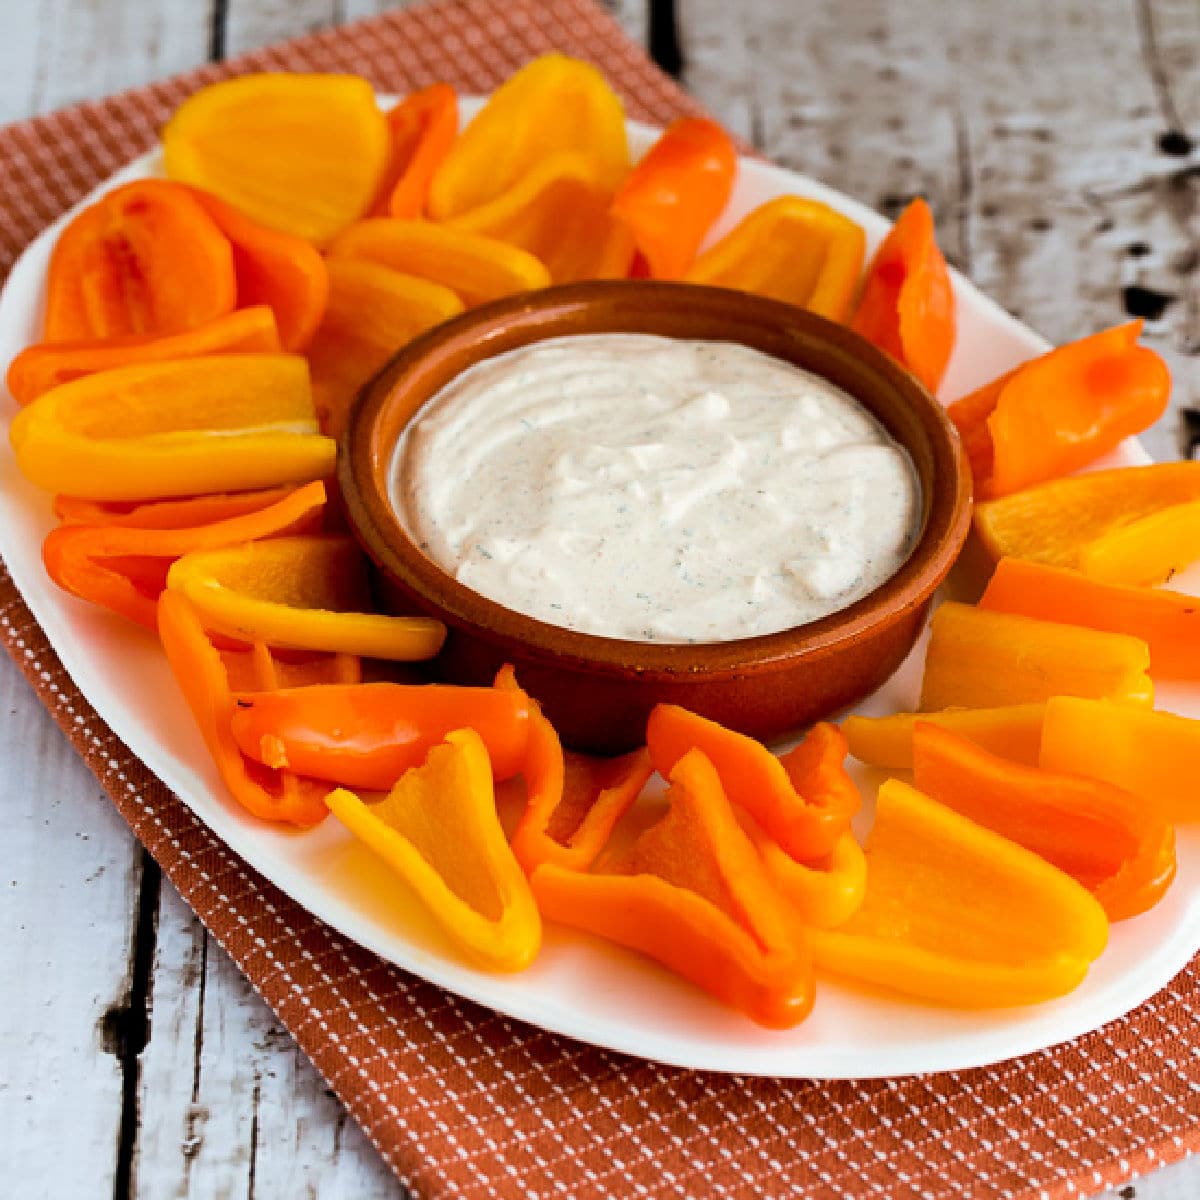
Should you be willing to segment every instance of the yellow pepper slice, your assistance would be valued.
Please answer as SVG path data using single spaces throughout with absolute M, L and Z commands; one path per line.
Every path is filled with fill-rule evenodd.
M 427 204 L 428 214 L 440 222 L 485 206 L 519 184 L 527 174 L 561 152 L 578 151 L 595 163 L 597 183 L 613 191 L 629 167 L 629 157 L 622 104 L 600 72 L 590 64 L 552 52 L 530 62 L 498 88 L 457 140 L 433 178 Z
M 943 1004 L 972 1008 L 1035 1003 L 1064 994 L 1078 985 L 1107 942 L 1108 922 L 1100 903 L 1076 881 L 1034 853 L 935 802 L 905 783 L 886 780 L 878 794 L 875 825 L 866 845 L 867 885 L 862 907 L 838 930 L 812 930 L 809 941 L 819 968 Z
M 517 247 L 498 240 L 425 221 L 377 217 L 356 223 L 336 238 L 329 248 L 329 255 L 375 262 L 392 270 L 431 281 L 453 290 L 469 307 L 512 294 L 549 286 L 551 279 L 542 261 Z
M 366 212 L 374 200 L 391 151 L 387 119 L 379 109 L 370 82 L 356 75 L 272 72 L 242 76 L 207 86 L 183 102 L 162 132 L 164 163 L 168 177 L 209 190 L 261 224 L 321 244 Z
M 172 565 L 167 577 L 167 588 L 186 596 L 208 628 L 244 642 L 261 641 L 276 647 L 324 651 L 403 661 L 431 658 L 440 650 L 446 631 L 442 623 L 426 617 L 388 616 L 369 612 L 370 594 L 365 561 L 356 544 L 349 538 L 313 535 L 274 538 L 224 549 L 185 554 Z
M 835 321 L 847 320 L 861 276 L 865 252 L 865 232 L 855 222 L 823 203 L 795 196 L 783 196 L 762 204 L 743 219 L 733 230 L 700 256 L 684 276 L 690 282 L 737 289 L 788 302 Z
M 957 603 L 943 603 L 933 615 L 920 706 L 929 711 L 953 707 L 989 707 L 1038 702 L 1056 695 L 1078 695 L 1152 707 L 1154 693 L 1149 674 L 1149 647 L 1139 638 L 972 607 Z
M 1045 706 L 1042 702 L 985 708 L 964 708 L 922 713 L 896 713 L 879 719 L 853 715 L 844 720 L 841 727 L 848 740 L 850 753 L 863 762 L 882 768 L 912 769 L 913 729 L 917 721 L 935 724 L 956 733 L 995 754 L 1028 765 L 1037 765 Z
M 1082 571 L 1112 583 L 1145 584 L 1160 582 L 1200 550 L 1200 462 L 1178 462 L 1092 472 L 1050 481 L 1001 498 L 977 504 L 974 517 L 975 530 L 991 558 L 1012 557 Z
M 424 765 L 405 772 L 385 800 L 370 806 L 350 791 L 337 788 L 325 800 L 335 817 L 388 864 L 409 887 L 453 942 L 483 967 L 504 971 L 522 970 L 534 959 L 541 945 L 541 919 L 527 880 L 507 843 L 496 810 L 491 768 L 483 742 L 474 730 L 464 729 L 449 733 L 444 743 L 431 749 Z
M 217 355 L 187 360 L 140 364 L 98 373 L 52 388 L 16 414 L 9 431 L 19 468 L 44 489 L 109 501 L 131 501 L 265 488 L 284 483 L 302 483 L 329 476 L 335 465 L 336 443 L 318 433 L 306 362 L 295 355 Z
M 570 151 L 556 154 L 538 163 L 512 187 L 486 204 L 447 221 L 450 229 L 485 236 L 508 243 L 543 261 L 554 284 L 587 279 L 623 278 L 635 256 L 634 232 L 611 212 L 614 189 L 604 181 L 601 163 L 583 153 Z
M 1064 696 L 1048 701 L 1039 765 L 1049 770 L 1087 775 L 1132 792 L 1162 812 L 1169 821 L 1200 821 L 1200 721 L 1168 712 L 1152 711 L 1093 700 Z

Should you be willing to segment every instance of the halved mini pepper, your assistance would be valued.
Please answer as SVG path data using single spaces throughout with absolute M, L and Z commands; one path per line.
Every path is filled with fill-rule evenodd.
M 350 406 L 359 389 L 407 342 L 440 322 L 461 312 L 464 306 L 456 294 L 447 287 L 367 261 L 338 257 L 327 259 L 330 288 L 327 306 L 320 326 L 306 353 L 313 373 L 313 390 L 322 430 L 332 437 L 340 435 Z
M 374 262 L 404 274 L 429 280 L 453 290 L 468 307 L 518 292 L 550 286 L 550 275 L 541 261 L 525 251 L 501 241 L 425 221 L 392 219 L 368 219 L 351 226 L 335 239 L 329 249 L 330 255 Z
M 956 305 L 949 270 L 936 241 L 932 214 L 925 200 L 917 196 L 901 214 L 869 264 L 863 286 L 850 326 L 908 369 L 932 392 L 936 392 L 946 369 L 956 340 Z
M 272 309 L 261 305 L 238 310 L 176 334 L 138 334 L 80 341 L 43 342 L 28 347 L 14 358 L 7 372 L 6 383 L 17 404 L 25 405 L 56 386 L 98 372 L 143 363 L 170 361 L 212 354 L 237 353 L 275 353 L 282 348 Z
M 1059 348 L 1026 363 L 950 406 L 947 413 L 959 430 L 971 460 L 978 498 L 1002 496 L 1079 469 L 1155 422 L 1166 409 L 1171 386 L 1170 371 L 1160 355 L 1136 344 L 1144 323 L 1139 319 Z
M 189 189 L 192 196 L 229 240 L 232 248 L 239 306 L 266 305 L 275 313 L 283 349 L 290 351 L 304 350 L 323 317 L 329 289 L 327 272 L 321 255 L 309 242 L 298 236 L 260 224 L 220 197 L 197 187 Z
M 186 554 L 172 565 L 167 575 L 167 588 L 185 594 L 208 628 L 244 642 L 262 641 L 278 647 L 343 653 L 403 661 L 431 658 L 440 650 L 446 631 L 441 622 L 426 617 L 385 615 L 372 612 L 369 581 L 362 552 L 351 538 L 336 536 L 293 536 Z
M 624 278 L 630 267 L 635 251 L 633 231 L 610 212 L 614 194 L 598 160 L 578 151 L 562 151 L 538 162 L 510 188 L 489 203 L 447 220 L 447 227 L 505 242 L 540 259 L 555 284 L 591 279 Z
M 913 730 L 916 722 L 927 722 L 951 731 L 1004 758 L 1037 766 L 1045 707 L 1043 702 L 984 708 L 950 708 L 939 711 L 898 713 L 879 718 L 851 715 L 844 720 L 841 727 L 848 740 L 850 753 L 863 762 L 882 768 L 907 769 L 912 768 Z
M 899 780 L 889 779 L 879 789 L 874 826 L 866 844 L 867 884 L 863 905 L 837 930 L 812 930 L 809 939 L 819 968 L 942 1004 L 980 1008 L 1037 1003 L 1067 993 L 1078 985 L 1107 942 L 1108 922 L 1099 902 L 1075 880 L 1032 852 L 940 804 Z
M 945 729 L 923 722 L 916 725 L 913 740 L 914 785 L 924 794 L 1034 852 L 1072 876 L 1097 897 L 1111 921 L 1135 916 L 1156 904 L 1173 880 L 1176 868 L 1173 831 L 1161 814 L 1161 807 L 1120 788 L 1079 774 L 1047 770 L 1006 760 Z
M 334 816 L 383 860 L 402 879 L 454 944 L 478 964 L 492 970 L 517 971 L 526 968 L 538 954 L 542 936 L 541 918 L 528 883 L 508 845 L 496 811 L 491 768 L 485 746 L 474 729 L 451 731 L 444 742 L 431 748 L 423 765 L 405 772 L 382 802 L 367 804 L 348 790 L 334 790 L 325 799 Z
M 737 151 L 730 136 L 716 123 L 704 118 L 687 117 L 674 120 L 623 181 L 612 202 L 612 213 L 631 228 L 637 250 L 653 279 L 680 279 L 691 264 L 708 231 L 723 212 L 731 194 L 737 169 Z
M 48 574 L 58 586 L 80 598 L 99 605 L 154 630 L 157 623 L 157 601 L 163 590 L 171 564 L 184 554 L 242 544 L 255 539 L 312 529 L 318 522 L 327 497 L 324 483 L 317 481 L 279 496 L 274 491 L 261 494 L 250 509 L 191 525 L 132 525 L 120 520 L 102 525 L 65 524 L 50 532 L 43 545 L 42 558 Z M 150 513 L 149 521 L 163 514 Z
M 1077 695 L 1153 707 L 1153 685 L 1147 672 L 1150 660 L 1147 644 L 1133 637 L 988 610 L 951 602 L 942 604 L 932 617 L 920 708 L 934 710 L 956 707 L 990 707 L 1038 702 L 1059 695 Z
M 326 478 L 333 473 L 337 444 L 318 434 L 307 366 L 298 356 L 265 355 L 221 355 L 119 368 L 78 379 L 43 394 L 17 414 L 8 430 L 19 468 L 35 483 L 50 492 L 80 494 L 103 501 L 132 501 L 261 488 Z
M 89 340 L 121 336 L 175 334 L 230 314 L 238 300 L 232 249 L 226 237 L 186 189 L 165 180 L 143 178 L 112 190 L 74 217 L 62 231 L 52 251 L 47 278 L 45 338 L 49 342 Z
M 368 210 L 377 193 L 390 154 L 387 121 L 378 108 L 370 82 L 356 75 L 273 72 L 247 75 L 209 85 L 183 101 L 161 133 L 165 168 L 169 178 L 201 187 L 233 205 L 256 222 L 321 245 Z
M 549 919 L 591 932 L 646 954 L 759 1023 L 776 1029 L 794 1026 L 810 1012 L 815 994 L 811 963 L 797 923 L 767 875 L 754 845 L 739 825 L 714 767 L 699 750 L 690 750 L 671 770 L 667 810 L 662 818 L 638 836 L 627 849 L 608 851 L 589 874 L 546 862 L 534 869 L 530 881 L 542 913 Z
M 390 155 L 371 214 L 402 219 L 417 218 L 423 214 L 432 177 L 448 154 L 458 132 L 458 105 L 455 90 L 447 83 L 437 83 L 412 93 L 396 104 L 387 114 Z
M 594 163 L 597 183 L 612 193 L 629 167 L 626 129 L 621 101 L 593 65 L 552 52 L 530 62 L 499 87 L 459 137 L 434 176 L 428 196 L 428 214 L 440 222 L 483 208 L 522 182 L 528 174 L 562 152 L 579 152 Z
M 531 710 L 523 693 L 494 688 L 374 682 L 353 685 L 309 687 L 241 698 L 232 723 L 233 736 L 244 754 L 269 766 L 289 769 L 347 787 L 387 791 L 405 771 L 424 762 L 429 751 L 455 729 L 470 728 L 479 734 L 487 750 L 494 778 L 499 782 L 520 773 L 526 759 Z
M 700 749 L 714 766 L 730 801 L 750 814 L 768 836 L 774 839 L 789 856 L 802 862 L 820 859 L 830 854 L 861 803 L 857 790 L 847 779 L 848 785 L 821 789 L 811 796 L 801 794 L 790 776 L 788 756 L 781 761 L 757 741 L 676 705 L 660 704 L 652 711 L 647 724 L 647 744 L 656 770 L 668 777 L 675 763 L 693 748 Z M 801 756 L 796 763 L 804 763 L 802 747 L 791 754 Z
M 1114 584 L 1139 585 L 1160 583 L 1200 555 L 1200 462 L 1173 462 L 1092 472 L 1043 483 L 1005 497 L 977 504 L 973 523 L 984 548 L 995 560 L 1007 556 L 1076 570 Z
M 564 750 L 557 733 L 538 706 L 519 686 L 510 665 L 498 672 L 495 688 L 520 697 L 529 710 L 528 737 L 522 771 L 526 799 L 511 840 L 514 853 L 527 874 L 544 862 L 575 870 L 587 870 L 603 848 L 618 821 L 633 804 L 654 770 L 645 748 L 615 759 L 600 759 Z
M 344 654 L 281 658 L 262 642 L 247 649 L 217 649 L 192 606 L 181 594 L 166 591 L 158 602 L 158 629 L 166 657 L 223 780 L 234 798 L 252 814 L 265 820 L 311 827 L 328 815 L 324 801 L 328 783 L 269 768 L 243 756 L 232 737 L 231 722 L 237 707 L 237 694 L 325 683 L 357 683 L 360 677 L 359 659 Z
M 1162 589 L 1120 586 L 1091 579 L 1078 572 L 1017 559 L 1002 558 L 996 568 L 978 605 L 983 608 L 1130 635 L 1145 641 L 1149 648 L 1151 674 L 1167 678 L 1200 678 L 1200 598 Z
M 743 219 L 732 231 L 699 257 L 685 275 L 689 282 L 732 288 L 782 300 L 838 322 L 846 321 L 859 283 L 865 251 L 865 233 L 853 220 L 820 202 L 795 196 L 782 196 L 762 204 Z
M 1146 803 L 1161 807 L 1167 819 L 1183 823 L 1200 819 L 1200 721 L 1167 712 L 1128 708 L 1123 705 L 1063 696 L 1048 702 L 1040 758 L 1041 765 L 1050 770 L 1074 772 L 1104 781 L 1142 797 Z

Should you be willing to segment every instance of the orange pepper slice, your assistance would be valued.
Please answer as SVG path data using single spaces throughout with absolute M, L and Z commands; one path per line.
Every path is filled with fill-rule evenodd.
M 310 828 L 328 815 L 324 800 L 329 784 L 267 767 L 243 757 L 231 734 L 231 722 L 238 705 L 234 689 L 240 694 L 321 683 L 355 683 L 360 677 L 359 659 L 345 655 L 322 655 L 300 660 L 279 658 L 262 642 L 249 648 L 219 650 L 205 630 L 197 614 L 185 597 L 167 590 L 158 602 L 158 629 L 166 657 L 223 780 L 235 800 L 257 818 Z
M 45 341 L 74 342 L 134 335 L 176 334 L 229 314 L 237 303 L 237 288 L 230 242 L 186 190 L 166 180 L 142 179 L 118 187 L 79 213 L 62 231 L 52 251 L 47 278 Z
M 329 248 L 330 255 L 365 260 L 451 288 L 469 307 L 515 293 L 550 286 L 550 274 L 541 261 L 525 251 L 496 239 L 425 221 L 392 219 L 369 219 L 356 223 L 336 238 Z
M 357 75 L 272 73 L 246 75 L 209 85 L 183 101 L 161 133 L 165 168 L 169 178 L 203 188 L 234 206 L 257 223 L 321 245 L 370 209 L 390 155 L 388 127 L 369 82 Z
M 978 497 L 987 498 L 1005 495 L 1079 469 L 1155 422 L 1166 409 L 1171 386 L 1170 370 L 1160 356 L 1151 349 L 1136 345 L 1144 322 L 1133 321 L 1048 352 L 950 406 L 948 412 L 969 449 Z
M 326 796 L 326 804 L 340 822 L 386 862 L 405 883 L 456 946 L 484 968 L 514 972 L 526 968 L 541 948 L 541 917 L 527 881 L 508 846 L 496 812 L 490 763 L 482 740 L 474 730 L 464 729 L 449 733 L 443 743 L 431 749 L 424 764 L 405 773 L 383 801 L 369 806 L 349 791 L 338 789 Z
M 715 767 L 730 802 L 749 813 L 767 835 L 774 839 L 789 856 L 800 861 L 813 861 L 830 854 L 861 803 L 855 786 L 847 779 L 846 786 L 820 787 L 810 796 L 799 792 L 791 774 L 805 778 L 806 756 L 813 751 L 799 748 L 782 761 L 757 741 L 673 704 L 658 704 L 651 713 L 647 727 L 647 743 L 656 769 L 665 777 L 689 749 L 699 748 Z
M 327 307 L 321 324 L 306 353 L 312 370 L 315 400 L 323 431 L 333 438 L 340 435 L 351 404 L 360 389 L 412 338 L 463 310 L 463 304 L 454 292 L 439 284 L 395 271 L 378 263 L 338 257 L 327 260 L 330 288 Z
M 413 685 L 388 682 L 307 687 L 242 698 L 232 723 L 233 735 L 244 755 L 274 767 L 285 767 L 350 788 L 389 790 L 405 771 L 424 762 L 429 751 L 455 729 L 470 728 L 479 734 L 488 752 L 495 780 L 506 780 L 520 772 L 527 756 L 530 708 L 522 693 L 498 689 L 430 684 Z
M 650 277 L 657 279 L 680 279 L 691 264 L 706 234 L 725 208 L 732 191 L 737 168 L 737 152 L 731 138 L 716 122 L 703 118 L 679 118 L 669 126 L 621 184 L 612 201 L 612 213 L 631 228 L 638 253 L 647 265 Z
M 1151 674 L 1168 678 L 1200 678 L 1200 602 L 1197 598 L 1168 590 L 1118 586 L 1089 578 L 1077 572 L 1017 559 L 1001 558 L 978 605 L 982 608 L 1138 637 L 1149 646 Z
M 136 334 L 80 341 L 43 342 L 26 348 L 14 358 L 8 369 L 6 383 L 17 404 L 25 405 L 55 387 L 81 377 L 124 366 L 189 358 L 218 353 L 273 353 L 282 349 L 273 313 L 264 305 L 240 309 L 177 334 Z
M 229 240 L 232 248 L 239 306 L 267 305 L 275 315 L 283 348 L 289 351 L 302 350 L 311 339 L 324 313 L 329 287 L 324 261 L 311 244 L 300 237 L 259 224 L 230 204 L 202 188 L 189 188 L 190 193 Z
M 828 854 L 811 862 L 799 862 L 788 854 L 749 817 L 744 821 L 771 879 L 805 925 L 818 928 L 832 928 L 845 922 L 861 904 L 866 887 L 866 863 L 862 850 L 851 831 L 842 832 Z M 860 805 L 859 791 L 843 765 L 848 750 L 847 739 L 839 727 L 823 722 L 813 726 L 799 745 L 780 759 L 795 790 L 813 802 L 854 812 Z
M 1145 642 L 1133 637 L 983 609 L 952 602 L 941 604 L 932 618 L 920 707 L 929 711 L 954 707 L 989 707 L 1036 702 L 1064 694 L 1117 700 L 1152 708 L 1154 687 L 1148 675 L 1149 651 Z
M 1072 876 L 1098 898 L 1110 920 L 1124 919 L 1146 911 L 1161 899 L 1174 877 L 1176 868 L 1173 832 L 1160 814 L 1160 805 L 1147 806 L 1142 797 L 1083 775 L 1043 769 L 1006 760 L 945 729 L 926 723 L 917 723 L 913 738 L 914 785 L 923 793 L 1034 852 Z
M 458 218 L 492 203 L 518 185 L 529 174 L 564 153 L 578 153 L 594 165 L 595 184 L 608 190 L 609 199 L 628 168 L 628 150 L 622 102 L 593 65 L 552 52 L 532 61 L 501 85 L 462 133 L 433 177 L 428 196 L 428 214 L 437 221 Z M 466 227 L 485 232 L 473 223 Z
M 126 503 L 108 502 L 61 494 L 54 497 L 53 506 L 56 518 L 64 525 L 115 526 L 143 529 L 180 529 L 208 524 L 260 511 L 293 495 L 298 489 L 285 485 L 274 488 L 252 491 L 212 494 L 168 500 Z M 317 480 L 310 488 L 324 490 L 324 484 Z
M 788 302 L 835 321 L 846 321 L 857 289 L 865 252 L 865 233 L 858 224 L 825 204 L 796 196 L 782 196 L 760 205 L 710 249 L 702 253 L 685 275 L 689 282 L 732 288 Z
M 1200 462 L 1176 462 L 1092 472 L 1039 484 L 1015 494 L 976 504 L 973 525 L 985 550 L 995 559 L 1008 556 L 1079 571 L 1110 583 L 1133 586 L 1161 583 L 1200 555 Z
M 943 1004 L 975 1008 L 1036 1003 L 1067 993 L 1079 984 L 1106 944 L 1109 924 L 1102 907 L 1079 883 L 1034 853 L 933 800 L 899 780 L 889 779 L 879 789 L 874 826 L 866 844 L 867 886 L 862 906 L 837 930 L 812 930 L 810 940 L 817 966 L 854 979 Z
M 932 214 L 925 200 L 917 196 L 904 210 L 872 258 L 850 326 L 909 370 L 929 390 L 935 393 L 950 359 L 956 337 L 956 310 L 952 283 L 944 257 L 936 242 Z
M 404 219 L 420 217 L 423 213 L 432 178 L 450 150 L 458 133 L 458 105 L 455 90 L 446 83 L 437 83 L 406 96 L 387 113 L 390 152 L 377 199 L 371 210 L 372 215 Z
M 753 843 L 739 825 L 715 769 L 700 750 L 692 750 L 680 758 L 671 771 L 667 810 L 661 819 L 638 836 L 627 850 L 607 852 L 593 873 L 583 873 L 545 862 L 534 869 L 530 881 L 542 912 L 549 919 L 601 936 L 647 955 L 759 1023 L 772 1028 L 789 1028 L 807 1017 L 813 1003 L 814 985 L 810 958 L 793 917 L 767 875 Z
M 431 658 L 440 650 L 447 630 L 440 622 L 426 617 L 381 615 L 370 611 L 370 587 L 364 557 L 353 539 L 336 536 L 294 536 L 188 553 L 173 562 L 167 576 L 167 588 L 185 595 L 207 628 L 244 642 L 262 641 L 276 647 L 349 654 L 403 661 Z
M 144 524 L 140 526 L 121 520 L 101 525 L 65 524 L 50 532 L 43 545 L 42 560 L 51 579 L 67 592 L 108 609 L 154 630 L 157 623 L 157 601 L 165 586 L 170 564 L 189 552 L 237 545 L 255 539 L 308 529 L 318 520 L 327 498 L 324 484 L 320 481 L 280 494 L 272 490 L 246 502 L 256 506 L 206 521 L 202 520 L 213 513 L 172 513 L 171 519 L 193 514 L 202 521 L 192 526 Z M 151 512 L 142 519 L 151 521 L 164 514 Z
M 277 354 L 215 354 L 192 359 L 138 364 L 97 373 L 57 386 L 20 410 L 10 424 L 9 434 L 19 468 L 31 481 L 51 492 L 83 492 L 95 500 L 123 502 L 261 488 L 328 478 L 333 472 L 337 444 L 318 433 L 307 366 L 302 358 Z
M 1142 797 L 1144 802 L 1161 809 L 1169 820 L 1180 822 L 1200 820 L 1200 798 L 1195 781 L 1200 777 L 1200 721 L 1171 713 L 1130 708 L 1122 705 L 1061 695 L 1048 702 L 1039 764 L 1049 770 L 1078 773 L 1106 782 Z

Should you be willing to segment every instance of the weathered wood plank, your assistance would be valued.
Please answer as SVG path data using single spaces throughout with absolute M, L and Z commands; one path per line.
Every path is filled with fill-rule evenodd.
M 130 832 L 6 654 L 0 653 L 0 802 L 4 823 L 3 920 L 0 924 L 0 991 L 5 1017 L 0 1026 L 0 1156 L 8 1186 L 23 1195 L 87 1196 L 109 1191 L 116 1167 L 124 1081 L 116 1045 L 117 1022 L 105 1015 L 121 1011 L 130 991 L 130 916 L 137 896 L 139 852 Z M 70 1098 L 70 1153 L 63 1153 L 64 1096 Z
M 1176 403 L 1187 403 L 1197 390 L 1196 233 L 1192 226 L 1197 173 L 1159 145 L 1170 126 L 1200 122 L 1200 74 L 1195 70 L 1200 9 L 1185 3 L 1153 5 L 1162 88 L 1170 88 L 1169 115 L 1163 116 L 1151 75 L 1137 58 L 1140 7 L 1073 0 L 1047 7 L 1034 0 L 1013 0 L 1001 18 L 988 8 L 853 0 L 807 5 L 803 18 L 771 0 L 748 0 L 734 9 L 720 0 L 681 0 L 686 84 L 727 123 L 776 160 L 818 177 L 891 215 L 916 191 L 929 196 L 948 255 L 986 291 L 1053 341 L 1065 341 L 1147 310 L 1134 285 L 1167 298 L 1160 315 L 1148 323 L 1147 340 L 1168 358 L 1176 377 Z M 1178 413 L 1174 410 L 1144 438 L 1158 459 L 1180 454 Z
M 380 1157 L 228 957 L 210 939 L 169 884 L 163 893 L 155 962 L 152 1031 L 142 1062 L 142 1123 L 136 1173 L 139 1194 L 149 1197 L 185 1195 L 194 1200 L 241 1195 L 292 1197 L 340 1195 L 370 1198 L 396 1195 L 399 1186 Z
M 210 36 L 211 0 L 159 0 L 155 3 L 138 0 L 17 0 L 4 5 L 4 28 L 0 43 L 0 122 L 139 85 L 191 67 L 207 59 Z
M 342 19 L 342 4 L 337 0 L 258 0 L 248 3 L 243 0 L 229 0 L 225 26 L 224 53 L 229 57 L 278 41 L 335 25 Z

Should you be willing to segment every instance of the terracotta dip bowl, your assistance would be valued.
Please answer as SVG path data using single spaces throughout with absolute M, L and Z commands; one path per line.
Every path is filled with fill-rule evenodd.
M 430 613 L 450 628 L 444 651 L 431 665 L 436 678 L 486 685 L 504 662 L 514 663 L 520 683 L 536 697 L 568 746 L 603 753 L 621 752 L 643 742 L 647 714 L 658 701 L 675 702 L 764 741 L 797 729 L 869 694 L 897 668 L 920 632 L 932 594 L 950 569 L 966 537 L 970 514 L 970 476 L 954 430 L 937 402 L 908 374 L 854 332 L 786 304 L 727 290 L 668 283 L 595 282 L 548 289 L 484 305 L 442 325 L 402 349 L 358 397 L 339 450 L 339 478 L 352 528 L 378 570 L 379 600 L 389 611 Z M 742 343 L 825 377 L 861 402 L 910 454 L 921 483 L 923 506 L 919 537 L 906 564 L 872 593 L 833 615 L 777 633 L 713 644 L 643 643 L 580 633 L 544 623 L 503 606 L 464 586 L 422 553 L 403 527 L 388 498 L 388 478 L 398 437 L 427 399 L 478 361 L 544 338 L 610 332 L 631 332 Z

